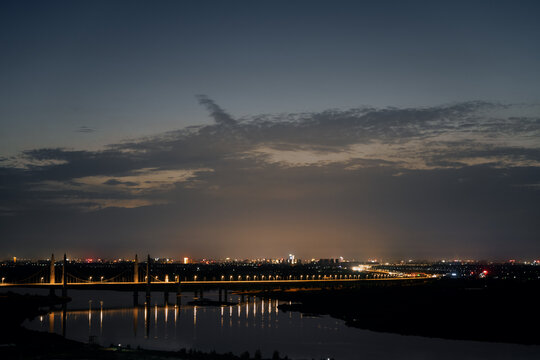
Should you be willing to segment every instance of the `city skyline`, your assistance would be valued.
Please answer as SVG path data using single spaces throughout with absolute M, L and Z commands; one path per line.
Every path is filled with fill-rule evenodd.
M 540 260 L 532 258 L 522 259 L 437 259 L 433 260 L 423 259 L 377 259 L 368 257 L 358 258 L 349 258 L 341 256 L 336 258 L 329 257 L 315 258 L 296 258 L 296 261 L 292 262 L 285 257 L 271 258 L 237 258 L 233 257 L 221 258 L 191 258 L 182 255 L 178 257 L 157 257 L 151 256 L 149 261 L 165 264 L 200 264 L 204 265 L 227 264 L 278 264 L 297 265 L 319 263 L 325 263 L 344 264 L 348 263 L 375 264 L 389 265 L 392 264 L 413 265 L 420 264 L 435 264 L 458 265 L 466 264 L 519 265 L 523 265 L 536 266 L 540 265 Z M 72 257 L 65 253 L 66 257 L 66 261 L 83 264 L 110 264 L 130 262 L 144 263 L 147 262 L 147 257 L 137 258 L 138 253 L 131 257 L 117 258 L 102 257 L 86 258 Z M 61 264 L 64 260 L 61 258 L 48 257 L 40 258 L 15 257 L 0 259 L 2 263 L 22 264 L 49 263 L 52 259 L 54 263 Z
M 0 243 L 4 257 L 40 257 L 67 252 L 76 257 L 125 257 L 149 252 L 160 257 L 175 254 L 197 258 L 275 258 L 290 253 L 304 259 L 333 257 L 400 259 L 540 259 L 540 95 L 538 1 L 453 2 L 449 3 L 383 1 L 375 3 L 341 1 L 332 7 L 328 2 L 174 2 L 33 2 L 4 1 L 0 6 L 0 34 L 5 51 L 0 60 Z

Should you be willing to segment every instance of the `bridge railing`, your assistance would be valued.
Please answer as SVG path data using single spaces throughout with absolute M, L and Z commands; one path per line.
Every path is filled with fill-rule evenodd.
M 227 273 L 208 275 L 210 274 L 197 274 L 183 275 L 175 273 L 169 273 L 151 274 L 151 283 L 166 283 L 186 281 L 225 281 L 229 282 L 234 281 L 276 281 L 287 280 L 291 281 L 322 280 L 346 280 L 369 279 L 379 279 L 391 277 L 397 277 L 404 274 L 394 273 L 378 270 L 376 271 L 359 272 L 321 273 L 275 273 L 251 273 L 235 274 Z M 109 271 L 109 276 L 102 275 L 98 273 L 92 275 L 77 273 L 77 268 L 73 268 L 68 264 L 66 275 L 66 283 L 109 283 L 132 282 L 135 277 L 132 269 L 124 268 L 121 272 L 111 276 Z M 51 281 L 48 278 L 48 267 L 42 267 L 36 272 L 22 279 L 7 279 L 3 276 L 2 283 L 47 283 Z M 143 276 L 139 276 L 139 283 L 146 282 L 148 278 L 145 271 Z M 58 280 L 58 275 L 55 284 L 61 284 L 63 279 Z

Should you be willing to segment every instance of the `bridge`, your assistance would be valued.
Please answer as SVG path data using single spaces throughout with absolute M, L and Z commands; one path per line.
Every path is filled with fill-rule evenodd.
M 372 270 L 361 273 L 356 272 L 348 274 L 327 272 L 323 274 L 291 274 L 287 275 L 255 273 L 239 275 L 223 274 L 209 278 L 196 275 L 189 277 L 177 275 L 163 275 L 161 279 L 156 275 L 152 273 L 152 260 L 148 255 L 146 263 L 139 264 L 136 254 L 132 269 L 128 270 L 107 278 L 103 276 L 82 278 L 76 271 L 71 270 L 65 254 L 61 266 L 61 276 L 59 280 L 56 273 L 55 259 L 53 253 L 48 267 L 40 270 L 24 279 L 10 282 L 3 278 L 0 284 L 0 288 L 48 288 L 51 294 L 55 294 L 55 290 L 61 290 L 62 296 L 66 297 L 68 289 L 87 290 L 104 290 L 127 291 L 133 292 L 134 305 L 138 305 L 139 292 L 146 292 L 146 303 L 150 304 L 151 292 L 163 292 L 165 305 L 169 303 L 169 293 L 176 294 L 176 304 L 180 305 L 183 291 L 194 292 L 196 298 L 202 298 L 205 290 L 218 290 L 219 300 L 226 299 L 228 290 L 240 292 L 253 291 L 319 288 L 343 288 L 363 286 L 368 286 L 376 282 L 377 286 L 401 283 L 424 281 L 431 278 L 427 276 L 417 276 L 413 277 L 402 274 L 378 270 Z M 140 265 L 145 265 L 145 269 L 140 269 Z

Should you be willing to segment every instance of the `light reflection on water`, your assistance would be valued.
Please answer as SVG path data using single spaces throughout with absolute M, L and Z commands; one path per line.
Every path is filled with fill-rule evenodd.
M 312 317 L 293 312 L 284 313 L 278 310 L 278 301 L 245 296 L 243 304 L 240 296 L 229 295 L 227 300 L 240 303 L 226 307 L 210 307 L 164 304 L 163 294 L 153 293 L 151 304 L 137 306 L 125 306 L 133 302 L 132 297 L 104 291 L 72 291 L 68 294 L 73 298 L 66 311 L 56 310 L 24 324 L 28 328 L 62 334 L 71 339 L 108 346 L 112 344 L 150 349 L 175 350 L 190 348 L 205 351 L 230 352 L 238 354 L 248 350 L 252 355 L 255 350 L 260 349 L 264 357 L 270 357 L 275 349 L 294 359 L 333 357 L 337 360 L 365 358 L 390 359 L 436 358 L 441 359 L 505 359 L 509 358 L 540 359 L 540 346 L 528 346 L 434 339 L 372 332 L 348 327 L 341 321 L 326 316 Z M 186 293 L 182 300 L 183 305 L 194 298 Z M 217 299 L 217 293 L 207 292 L 204 297 Z

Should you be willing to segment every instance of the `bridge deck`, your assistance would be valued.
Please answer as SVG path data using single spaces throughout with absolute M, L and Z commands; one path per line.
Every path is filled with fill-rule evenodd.
M 431 279 L 430 277 L 394 277 L 390 278 L 366 279 L 314 279 L 304 280 L 295 279 L 271 280 L 239 280 L 183 281 L 179 283 L 175 282 L 158 282 L 154 281 L 149 283 L 151 289 L 157 291 L 177 290 L 179 286 L 183 290 L 206 288 L 216 289 L 219 288 L 265 288 L 273 286 L 284 286 L 288 287 L 299 286 L 305 287 L 328 286 L 343 284 L 348 284 L 372 282 L 415 281 Z M 94 289 L 126 291 L 141 291 L 146 289 L 148 285 L 146 282 L 74 282 L 65 284 L 67 289 Z M 65 286 L 61 283 L 2 283 L 0 288 L 48 288 L 60 289 Z

